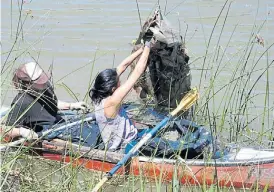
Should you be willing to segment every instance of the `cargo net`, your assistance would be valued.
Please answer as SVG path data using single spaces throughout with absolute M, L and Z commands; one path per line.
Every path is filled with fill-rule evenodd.
M 151 17 L 148 18 L 142 27 L 142 30 L 134 45 L 132 52 L 134 52 L 140 48 L 143 44 L 143 37 L 145 33 L 150 32 L 156 40 L 156 42 L 151 49 L 148 60 L 148 66 L 145 72 L 134 86 L 134 90 L 137 92 L 138 96 L 144 103 L 155 104 L 156 107 L 167 108 L 176 108 L 177 105 L 183 97 L 191 88 L 191 80 L 190 69 L 188 64 L 189 58 L 182 39 L 177 30 L 174 30 L 158 9 L 154 13 Z M 138 57 L 131 66 L 131 72 L 133 71 L 139 59 Z

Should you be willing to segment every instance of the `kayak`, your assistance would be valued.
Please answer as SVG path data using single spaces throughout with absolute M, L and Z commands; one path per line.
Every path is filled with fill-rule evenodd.
M 242 148 L 232 148 L 228 154 L 219 159 L 183 159 L 180 157 L 176 157 L 176 159 L 162 158 L 141 156 L 136 156 L 131 159 L 126 166 L 119 169 L 118 174 L 127 175 L 141 176 L 151 181 L 160 180 L 163 182 L 172 182 L 175 175 L 182 185 L 194 185 L 198 186 L 209 185 L 214 185 L 218 184 L 221 187 L 228 187 L 241 188 L 274 190 L 274 150 L 268 149 Z M 48 141 L 44 140 L 42 143 L 42 149 L 39 153 L 43 158 L 61 162 L 64 163 L 70 163 L 76 166 L 81 166 L 91 170 L 106 172 L 110 171 L 115 166 L 117 162 L 123 158 L 124 154 L 113 152 L 109 152 L 85 146 L 80 146 L 76 144 L 67 145 L 66 141 L 56 140 Z M 5 109 L 1 108 L 1 118 L 8 108 Z
M 176 159 L 155 158 L 140 156 L 134 157 L 126 167 L 122 167 L 118 172 L 118 174 L 128 174 L 136 176 L 142 176 L 154 182 L 156 177 L 159 181 L 159 178 L 163 182 L 171 182 L 175 173 L 181 184 L 194 185 L 212 185 L 218 183 L 220 187 L 227 187 L 257 189 L 274 189 L 274 151 L 268 150 L 258 150 L 251 148 L 240 148 L 242 149 L 230 153 L 224 158 L 219 160 L 187 159 Z M 76 166 L 81 166 L 91 170 L 107 172 L 111 170 L 119 160 L 123 158 L 123 154 L 112 152 L 108 152 L 101 150 L 91 149 L 88 147 L 73 145 L 67 148 L 64 144 L 56 142 L 43 142 L 43 151 L 42 156 L 47 159 L 58 161 L 65 163 L 71 163 Z M 66 156 L 62 154 L 71 154 Z

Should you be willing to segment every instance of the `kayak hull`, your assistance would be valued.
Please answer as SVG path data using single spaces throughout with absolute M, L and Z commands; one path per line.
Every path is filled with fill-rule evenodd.
M 248 148 L 246 149 L 241 149 L 236 152 L 230 153 L 225 160 L 221 159 L 204 161 L 200 159 L 176 160 L 161 158 L 135 157 L 124 167 L 118 170 L 118 174 L 126 175 L 127 174 L 144 177 L 149 180 L 153 181 L 172 182 L 175 173 L 181 184 L 202 186 L 207 185 L 215 185 L 217 184 L 222 187 L 261 189 L 274 190 L 274 150 L 263 150 Z M 65 163 L 70 163 L 76 166 L 81 166 L 91 170 L 106 172 L 110 171 L 116 164 L 119 160 L 123 158 L 123 154 L 112 152 L 107 152 L 82 146 L 82 148 L 72 143 L 68 149 L 67 147 L 67 143 L 53 141 L 51 142 L 43 141 L 42 151 L 38 153 L 42 155 L 44 158 Z M 8 108 L 1 112 L 1 117 L 5 115 Z M 71 154 L 71 156 L 65 156 L 62 154 Z
M 211 162 L 208 163 L 203 160 L 181 160 L 181 162 L 169 159 L 141 157 L 134 157 L 127 165 L 118 170 L 117 174 L 124 175 L 128 175 L 140 176 L 152 182 L 159 181 L 167 183 L 172 181 L 175 173 L 176 177 L 182 185 L 196 185 L 194 186 L 215 185 L 217 184 L 221 187 L 226 187 L 256 189 L 263 189 L 274 190 L 274 159 L 270 159 L 264 162 L 259 161 L 250 163 L 229 164 L 228 162 L 223 163 L 217 162 L 216 166 Z M 88 155 L 85 157 L 80 157 L 71 158 L 71 156 L 63 156 L 57 153 L 46 151 L 44 151 L 43 156 L 44 158 L 65 163 L 70 163 L 76 166 L 84 167 L 90 170 L 106 172 L 110 171 L 114 167 L 118 160 L 124 155 L 118 154 L 117 159 L 113 159 L 109 160 L 107 156 L 101 158 L 95 157 L 95 159 L 89 158 Z M 113 152 L 108 152 L 100 151 L 103 153 L 110 153 L 109 156 L 113 156 Z M 94 150 L 92 154 L 96 153 Z

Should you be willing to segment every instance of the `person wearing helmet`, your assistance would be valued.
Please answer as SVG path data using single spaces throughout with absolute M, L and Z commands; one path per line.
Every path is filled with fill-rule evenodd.
M 37 139 L 38 137 L 37 132 L 41 132 L 46 126 L 48 128 L 62 120 L 62 118 L 57 115 L 58 109 L 63 110 L 81 110 L 79 109 L 85 110 L 87 105 L 83 102 L 68 103 L 58 100 L 54 92 L 52 85 L 50 81 L 50 75 L 44 72 L 36 62 L 30 62 L 20 66 L 15 72 L 12 81 L 18 93 L 13 100 L 11 104 L 11 109 L 5 123 L 6 126 L 5 129 L 1 129 L 1 133 L 12 138 L 21 136 L 27 139 Z

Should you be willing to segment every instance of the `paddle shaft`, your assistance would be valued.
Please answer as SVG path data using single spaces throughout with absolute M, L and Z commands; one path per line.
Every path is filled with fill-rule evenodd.
M 69 125 L 64 125 L 55 129 L 50 129 L 39 134 L 39 138 L 41 138 L 45 136 L 50 133 L 60 131 L 67 128 L 71 127 L 84 122 L 94 120 L 94 119 L 93 115 L 92 117 L 88 117 L 72 123 L 67 124 Z M 14 146 L 21 144 L 25 141 L 27 140 L 24 138 L 22 138 L 18 140 L 10 143 L 6 145 L 0 146 L 0 150 L 3 150 L 7 148 L 7 147 Z
M 43 137 L 50 133 L 60 131 L 67 128 L 71 127 L 84 122 L 94 120 L 94 119 L 93 115 L 92 117 L 88 117 L 84 119 L 82 119 L 78 121 L 71 123 L 67 124 L 69 125 L 64 125 L 55 129 L 50 129 L 46 131 L 42 132 L 41 136 L 38 137 Z
M 148 133 L 130 150 L 115 166 L 112 170 L 107 173 L 108 178 L 113 176 L 116 171 L 127 162 L 129 158 L 135 154 L 143 145 L 157 133 L 160 129 L 166 125 L 171 118 L 171 116 L 167 116 L 169 117 L 164 118 L 161 122 Z
M 116 172 L 120 168 L 141 148 L 147 141 L 151 138 L 163 127 L 164 127 L 173 116 L 172 115 L 168 115 L 170 116 L 166 117 L 156 126 L 147 134 L 126 154 L 111 170 L 107 173 L 97 185 L 93 188 L 92 192 L 96 192 L 102 187 L 104 183 L 110 179 Z

